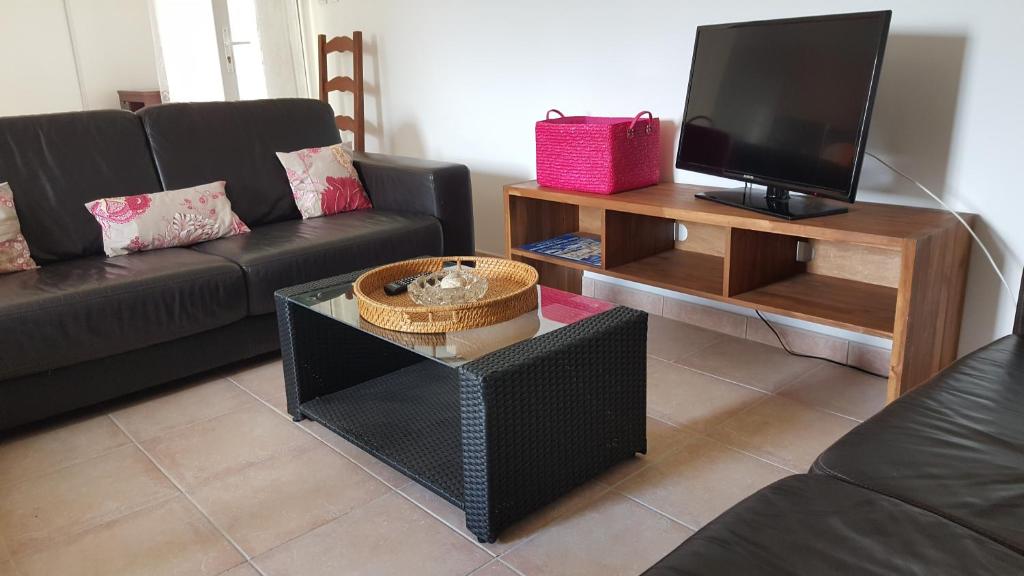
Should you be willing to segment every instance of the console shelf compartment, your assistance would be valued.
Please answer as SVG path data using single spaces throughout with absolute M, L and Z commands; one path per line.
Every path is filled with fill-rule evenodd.
M 884 338 L 892 338 L 897 304 L 897 290 L 891 287 L 809 273 L 802 273 L 732 297 L 752 308 L 793 317 Z
M 651 285 L 666 289 L 698 296 L 721 299 L 723 291 L 723 274 L 724 258 L 711 255 L 675 249 L 669 249 L 641 259 L 601 271 L 600 273 L 623 279 Z
M 603 267 L 584 262 L 529 250 L 521 246 L 511 248 L 511 254 L 524 258 L 546 262 L 556 265 L 560 265 L 581 270 L 589 270 L 598 271 Z M 571 232 L 578 236 L 594 239 L 600 241 L 600 235 L 579 231 Z

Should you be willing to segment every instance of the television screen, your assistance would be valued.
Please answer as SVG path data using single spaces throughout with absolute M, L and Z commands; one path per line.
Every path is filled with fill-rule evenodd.
M 852 201 L 855 196 L 869 120 L 891 14 L 890 11 L 707 26 L 698 27 L 677 161 L 678 168 Z

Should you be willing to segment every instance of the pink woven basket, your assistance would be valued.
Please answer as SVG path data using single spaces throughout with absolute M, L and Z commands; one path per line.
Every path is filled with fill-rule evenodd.
M 567 117 L 557 110 L 548 110 L 545 120 L 536 122 L 536 158 L 538 183 L 546 187 L 606 194 L 652 185 L 659 181 L 659 120 L 646 110 L 631 118 L 575 116 Z M 558 114 L 558 118 L 551 118 L 552 113 Z

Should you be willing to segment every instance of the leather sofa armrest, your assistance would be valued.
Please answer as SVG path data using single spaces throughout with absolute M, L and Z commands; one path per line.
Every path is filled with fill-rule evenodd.
M 375 208 L 418 212 L 432 215 L 440 220 L 443 234 L 444 255 L 474 255 L 475 251 L 471 186 L 469 169 L 464 165 L 380 154 L 355 152 L 353 156 L 355 166 L 366 190 Z

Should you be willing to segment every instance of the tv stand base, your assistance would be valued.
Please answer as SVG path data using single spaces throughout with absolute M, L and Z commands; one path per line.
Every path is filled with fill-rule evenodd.
M 788 190 L 776 187 L 769 187 L 767 191 L 737 189 L 697 193 L 696 197 L 789 220 L 795 220 L 849 212 L 847 208 L 830 201 L 804 195 L 790 196 Z

